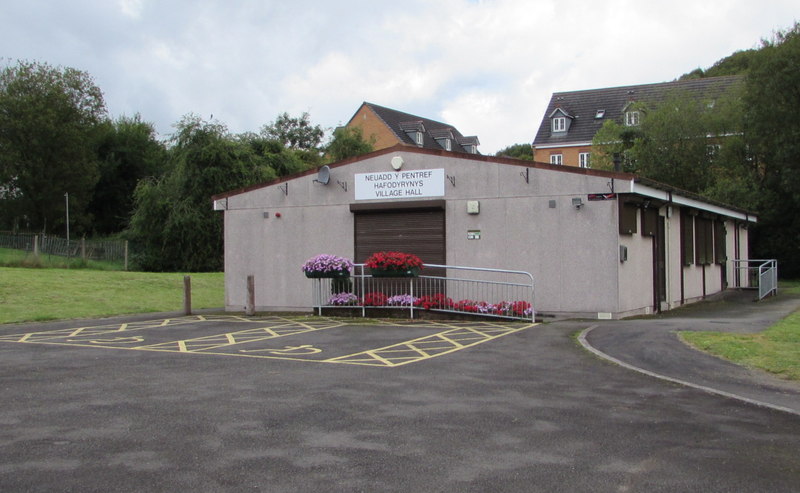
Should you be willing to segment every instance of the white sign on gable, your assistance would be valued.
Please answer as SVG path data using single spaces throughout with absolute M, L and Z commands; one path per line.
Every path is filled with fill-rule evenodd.
M 432 169 L 428 170 L 421 170 L 399 171 L 355 174 L 355 200 L 389 199 L 435 197 L 444 196 L 445 185 L 444 187 L 445 178 L 444 169 Z

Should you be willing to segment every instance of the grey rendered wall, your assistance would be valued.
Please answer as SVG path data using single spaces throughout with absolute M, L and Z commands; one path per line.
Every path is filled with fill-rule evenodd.
M 579 313 L 616 312 L 619 305 L 617 286 L 618 242 L 615 201 L 587 202 L 586 194 L 607 192 L 609 178 L 531 168 L 528 183 L 522 176 L 526 168 L 482 161 L 426 154 L 397 152 L 382 155 L 331 169 L 331 184 L 313 183 L 315 175 L 302 177 L 228 198 L 225 220 L 226 308 L 240 311 L 245 304 L 246 278 L 250 273 L 256 278 L 256 305 L 258 309 L 310 310 L 312 284 L 301 275 L 300 267 L 307 258 L 320 253 L 330 253 L 353 258 L 353 217 L 348 206 L 354 202 L 353 177 L 355 173 L 390 171 L 390 159 L 401 154 L 405 162 L 403 171 L 442 168 L 453 181 L 445 180 L 448 264 L 511 269 L 530 271 L 535 277 L 536 311 Z M 467 200 L 480 201 L 480 215 L 469 215 L 466 211 Z M 467 240 L 467 230 L 481 230 L 481 240 Z M 582 197 L 584 206 L 576 210 L 571 203 L 573 197 Z M 288 182 L 288 194 L 283 192 Z

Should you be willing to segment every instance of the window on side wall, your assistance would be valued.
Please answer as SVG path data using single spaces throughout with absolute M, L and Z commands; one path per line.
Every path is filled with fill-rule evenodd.
M 553 154 L 551 155 L 550 156 L 550 163 L 553 164 L 558 165 L 562 165 L 563 163 L 563 155 L 561 154 Z
M 586 152 L 581 152 L 583 153 L 579 153 L 579 166 L 582 168 L 590 168 L 590 153 Z
M 556 117 L 552 119 L 552 132 L 562 132 L 566 131 L 566 117 Z

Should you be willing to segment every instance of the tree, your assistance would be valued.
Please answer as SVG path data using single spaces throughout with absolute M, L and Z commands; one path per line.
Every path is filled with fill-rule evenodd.
M 533 152 L 531 144 L 514 144 L 507 147 L 496 152 L 495 156 L 500 156 L 528 160 L 533 160 Z
M 44 63 L 20 61 L 16 65 L 5 67 L 0 73 L 0 184 L 14 189 L 14 212 L 23 218 L 29 228 L 48 232 L 57 229 L 65 230 L 65 193 L 69 193 L 70 218 L 75 224 L 75 230 L 88 229 L 89 221 L 85 213 L 99 176 L 96 152 L 97 136 L 100 125 L 106 118 L 106 109 L 101 91 L 87 73 L 71 68 L 57 68 Z
M 89 207 L 89 211 L 93 218 L 92 229 L 96 233 L 105 235 L 120 232 L 126 227 L 133 210 L 133 193 L 139 181 L 145 177 L 161 175 L 165 169 L 167 156 L 165 147 L 156 137 L 155 129 L 151 123 L 143 122 L 138 114 L 131 118 L 121 117 L 113 122 L 108 122 L 103 125 L 98 147 L 99 169 L 100 176 Z
M 754 254 L 760 257 L 778 258 L 782 275 L 788 277 L 800 277 L 800 217 L 797 213 L 800 206 L 800 95 L 800 25 L 796 22 L 792 28 L 776 33 L 773 39 L 764 41 L 748 73 L 745 97 L 745 131 L 754 162 L 758 164 L 763 181 L 760 193 L 759 222 L 755 231 Z
M 318 125 L 312 125 L 309 113 L 305 112 L 299 117 L 294 118 L 285 112 L 277 116 L 275 121 L 265 125 L 262 129 L 261 134 L 268 139 L 275 140 L 279 142 L 285 147 L 292 149 L 311 150 L 317 150 L 321 144 L 324 133 L 323 129 Z
M 306 165 L 292 150 L 286 149 L 278 142 L 253 134 L 231 135 L 224 125 L 204 121 L 195 116 L 189 115 L 176 125 L 177 129 L 168 152 L 168 168 L 163 176 L 143 179 L 134 192 L 135 210 L 126 234 L 132 243 L 134 258 L 140 268 L 155 271 L 217 271 L 222 269 L 223 252 L 222 215 L 212 210 L 210 199 L 213 195 L 270 180 L 305 169 Z
M 364 138 L 362 127 L 340 127 L 333 131 L 333 135 L 326 147 L 326 155 L 330 162 L 334 162 L 368 153 L 374 151 L 374 145 L 376 140 L 374 136 L 370 136 L 368 140 Z
M 631 127 L 614 122 L 606 122 L 593 140 L 594 154 L 592 158 L 595 168 L 613 169 L 613 155 L 622 156 L 622 171 L 632 172 L 692 192 L 703 193 L 715 184 L 715 170 L 724 169 L 738 172 L 743 160 L 741 153 L 741 88 L 733 88 L 716 99 L 703 100 L 680 92 L 670 93 L 664 100 L 654 104 L 637 103 L 635 109 L 643 115 L 640 125 Z

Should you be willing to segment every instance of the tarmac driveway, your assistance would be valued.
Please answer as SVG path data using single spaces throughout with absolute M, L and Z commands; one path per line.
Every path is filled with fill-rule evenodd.
M 797 491 L 800 480 L 800 417 L 654 379 L 601 360 L 577 345 L 572 334 L 590 324 L 575 322 L 527 326 L 519 324 L 489 326 L 401 324 L 369 326 L 325 321 L 308 322 L 309 330 L 275 338 L 284 328 L 273 327 L 256 334 L 252 323 L 227 320 L 186 321 L 158 328 L 148 317 L 25 326 L 0 326 L 0 424 L 0 491 L 268 491 L 273 492 L 354 491 L 486 492 L 491 491 Z M 125 324 L 127 328 L 114 335 L 110 329 Z

